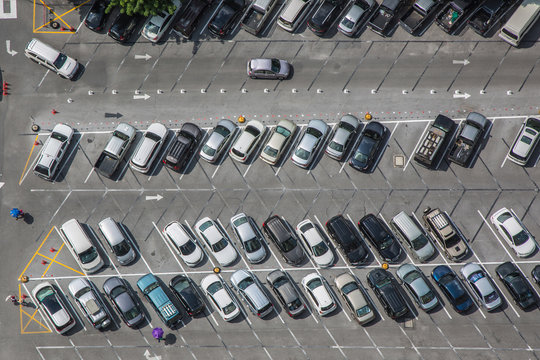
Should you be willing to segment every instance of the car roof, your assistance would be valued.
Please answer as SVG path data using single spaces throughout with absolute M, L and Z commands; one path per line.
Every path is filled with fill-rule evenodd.
M 258 59 L 251 59 L 251 63 L 250 65 L 253 70 L 270 70 L 272 66 L 272 59 L 266 58 L 260 58 Z

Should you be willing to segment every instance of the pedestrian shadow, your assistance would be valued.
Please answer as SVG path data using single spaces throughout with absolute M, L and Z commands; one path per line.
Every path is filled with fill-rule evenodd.
M 34 219 L 32 215 L 27 213 L 26 212 L 23 216 L 23 221 L 27 224 L 32 224 L 34 221 Z
M 170 333 L 168 334 L 167 334 L 164 340 L 165 340 L 165 345 L 174 345 L 176 343 L 176 339 L 177 339 L 175 335 L 171 333 Z

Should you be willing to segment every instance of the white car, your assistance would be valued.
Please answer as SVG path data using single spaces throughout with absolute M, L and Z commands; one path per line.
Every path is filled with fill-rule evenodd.
M 211 163 L 215 163 L 219 158 L 226 146 L 230 142 L 236 131 L 237 125 L 231 121 L 227 119 L 221 119 L 217 124 L 208 138 L 201 149 L 200 156 L 202 159 Z
M 240 310 L 235 301 L 228 287 L 221 279 L 221 278 L 214 274 L 210 274 L 201 280 L 201 287 L 216 309 L 225 321 L 230 321 L 237 317 L 240 313 Z
M 487 311 L 491 311 L 502 305 L 502 300 L 492 281 L 481 266 L 475 263 L 468 263 L 462 267 L 460 271 L 465 280 L 472 290 L 477 299 Z
M 219 226 L 214 221 L 208 217 L 205 217 L 197 222 L 195 226 L 195 230 L 198 236 L 203 240 L 207 247 L 214 256 L 221 266 L 227 266 L 233 263 L 237 257 L 237 253 L 230 241 L 227 234 L 223 233 Z
M 231 158 L 242 163 L 246 162 L 254 150 L 256 149 L 259 142 L 261 140 L 266 128 L 262 123 L 256 120 L 250 120 L 246 126 L 229 151 Z
M 157 123 L 152 123 L 148 128 L 142 139 L 139 142 L 137 148 L 130 161 L 130 165 L 132 169 L 145 174 L 148 173 L 154 161 L 159 153 L 167 135 L 168 130 L 163 124 Z
M 524 166 L 527 164 L 537 145 L 540 139 L 540 120 L 533 118 L 528 118 L 522 125 L 519 132 L 512 145 L 507 157 L 511 161 L 519 165 Z
M 39 157 L 33 170 L 34 174 L 46 180 L 52 181 L 69 145 L 74 133 L 73 127 L 60 123 L 55 125 L 49 137 L 45 142 L 40 153 Z
M 532 254 L 536 249 L 536 243 L 533 237 L 513 212 L 504 207 L 492 215 L 490 219 L 492 223 L 497 229 L 500 234 L 519 257 L 526 257 Z
M 323 120 L 313 119 L 315 120 L 310 120 L 300 142 L 292 156 L 291 159 L 297 166 L 304 168 L 308 168 L 314 159 L 317 152 L 322 145 L 329 131 L 329 127 Z
M 177 252 L 177 253 L 188 266 L 193 267 L 200 263 L 204 259 L 204 254 L 194 238 L 192 236 L 190 232 L 181 224 L 177 221 L 173 221 L 165 226 L 163 230 L 163 234 Z
M 32 290 L 32 295 L 36 301 L 44 311 L 54 327 L 55 331 L 59 334 L 64 334 L 76 325 L 76 321 L 67 308 L 64 302 L 53 285 L 48 282 L 42 282 Z
M 261 263 L 266 257 L 267 253 L 263 244 L 263 240 L 258 230 L 249 217 L 242 213 L 233 216 L 230 220 L 230 223 L 236 237 L 240 243 L 242 248 L 243 248 L 247 258 L 250 263 Z
M 321 316 L 327 315 L 334 311 L 338 307 L 332 295 L 328 285 L 325 279 L 316 273 L 311 273 L 302 278 L 302 285 L 304 289 L 308 294 L 311 301 Z
M 112 323 L 109 315 L 105 308 L 103 300 L 93 285 L 85 278 L 78 278 L 71 281 L 68 286 L 69 291 L 71 295 L 75 300 L 81 311 L 87 318 L 93 327 L 97 329 L 103 329 L 107 327 Z
M 281 157 L 282 153 L 287 147 L 293 137 L 297 127 L 298 126 L 291 121 L 286 119 L 282 119 L 277 125 L 274 129 L 270 138 L 264 147 L 260 155 L 259 156 L 262 160 L 271 165 L 276 165 Z
M 141 35 L 150 41 L 155 43 L 159 41 L 170 27 L 173 21 L 177 15 L 183 7 L 183 4 L 178 0 L 172 0 L 172 4 L 176 7 L 173 13 L 171 15 L 168 11 L 164 10 L 159 14 L 149 17 L 145 23 L 141 31 Z
M 328 246 L 323 236 L 317 226 L 315 226 L 311 220 L 307 219 L 297 224 L 296 231 L 298 235 L 303 242 L 304 246 L 315 262 L 322 267 L 327 267 L 332 265 L 335 259 L 333 253 Z

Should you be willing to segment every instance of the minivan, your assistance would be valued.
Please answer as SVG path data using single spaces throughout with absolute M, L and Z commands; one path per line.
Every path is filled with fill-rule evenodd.
M 317 1 L 313 0 L 289 0 L 287 5 L 279 17 L 277 21 L 278 25 L 283 29 L 290 32 L 294 32 L 299 25 L 305 20 L 306 16 L 310 11 L 313 5 Z
M 499 34 L 499 37 L 511 45 L 518 47 L 523 38 L 536 22 L 540 15 L 540 0 L 524 0 L 523 2 L 502 28 Z
M 163 124 L 157 123 L 152 123 L 148 128 L 142 139 L 140 140 L 136 150 L 130 161 L 130 167 L 137 171 L 145 174 L 149 172 L 153 162 L 156 158 L 167 136 L 168 129 Z
M 105 239 L 111 250 L 115 255 L 118 261 L 122 265 L 127 265 L 136 259 L 136 254 L 130 243 L 117 223 L 110 216 L 100 222 L 98 225 L 101 233 Z
M 390 221 L 390 225 L 395 234 L 401 239 L 402 243 L 408 247 L 410 251 L 419 261 L 424 262 L 428 260 L 434 254 L 435 250 L 429 239 L 424 232 L 411 217 L 403 211 L 398 214 Z
M 31 60 L 41 65 L 58 74 L 61 78 L 73 79 L 79 70 L 79 63 L 74 59 L 66 55 L 37 39 L 34 38 L 28 42 L 25 49 L 25 56 Z
M 75 219 L 71 219 L 64 223 L 60 229 L 60 231 L 69 246 L 70 250 L 81 267 L 86 273 L 94 273 L 100 269 L 104 264 L 104 263 L 96 248 L 92 243 L 89 236 L 83 228 L 79 221 Z
M 58 169 L 59 164 L 63 158 L 75 131 L 69 126 L 58 122 L 53 129 L 50 136 L 46 141 L 40 153 L 39 157 L 33 170 L 34 174 L 48 181 L 53 181 L 53 180 Z

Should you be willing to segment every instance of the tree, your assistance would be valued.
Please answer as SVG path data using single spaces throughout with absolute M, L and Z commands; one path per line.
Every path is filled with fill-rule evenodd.
M 163 11 L 165 11 L 171 14 L 175 11 L 176 7 L 171 0 L 111 0 L 111 1 L 106 10 L 106 13 L 109 13 L 114 7 L 118 6 L 121 13 L 125 13 L 130 16 L 133 16 L 138 14 L 147 17 L 151 15 L 156 15 Z

